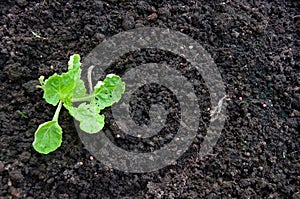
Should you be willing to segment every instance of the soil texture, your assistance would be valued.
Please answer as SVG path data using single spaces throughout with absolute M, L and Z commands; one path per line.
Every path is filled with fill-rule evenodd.
M 300 198 L 300 36 L 300 1 L 220 0 L 214 1 L 192 0 L 110 0 L 106 1 L 90 0 L 83 1 L 67 0 L 1 0 L 0 7 L 1 18 L 0 23 L 0 67 L 1 93 L 0 116 L 0 198 L 174 198 Z M 76 131 L 73 120 L 64 108 L 60 115 L 60 124 L 64 132 L 62 146 L 56 151 L 47 155 L 38 154 L 32 147 L 35 131 L 39 124 L 51 120 L 56 108 L 48 104 L 42 98 L 43 92 L 35 87 L 41 75 L 48 77 L 55 72 L 60 73 L 67 70 L 67 62 L 71 54 L 78 53 L 84 58 L 102 41 L 124 31 L 145 26 L 167 28 L 184 33 L 202 45 L 215 61 L 225 83 L 227 96 L 227 114 L 224 128 L 212 153 L 202 158 L 198 154 L 206 131 L 199 127 L 198 135 L 187 151 L 173 164 L 155 172 L 140 174 L 120 172 L 96 160 L 85 148 Z M 175 111 L 168 115 L 167 124 L 163 131 L 150 139 L 140 139 L 122 134 L 114 125 L 108 109 L 105 129 L 109 130 L 108 137 L 117 145 L 129 151 L 139 151 L 146 152 L 156 150 L 171 141 L 180 125 L 176 119 L 180 113 L 180 107 L 176 106 L 176 99 L 168 89 L 152 84 L 142 88 L 135 94 L 139 100 L 131 102 L 132 116 L 137 122 L 149 124 L 149 110 L 152 103 L 161 103 Z M 141 49 L 120 57 L 110 69 L 118 74 L 143 63 L 164 63 L 177 69 L 191 79 L 198 79 L 200 83 L 195 87 L 202 111 L 210 108 L 209 96 L 201 78 L 184 58 L 171 53 L 154 49 Z M 209 112 L 203 111 L 202 128 L 209 120 Z M 114 68 L 115 64 L 122 67 Z

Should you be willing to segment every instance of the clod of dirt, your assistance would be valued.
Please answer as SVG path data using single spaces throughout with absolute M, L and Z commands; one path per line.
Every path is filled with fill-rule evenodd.
M 5 166 L 3 162 L 1 160 L 0 162 L 0 172 L 1 174 L 4 170 L 4 166 Z
M 26 0 L 18 0 L 16 1 L 19 6 L 23 7 L 27 5 L 28 3 L 28 1 Z
M 22 87 L 26 90 L 25 91 L 30 94 L 35 92 L 36 90 L 36 86 L 40 84 L 38 80 L 31 80 L 23 84 L 22 83 Z
M 123 18 L 122 25 L 122 26 L 124 29 L 125 30 L 133 29 L 135 26 L 135 22 L 134 17 L 126 14 Z
M 14 170 L 9 172 L 9 176 L 13 183 L 13 184 L 17 184 L 21 183 L 24 179 L 24 177 L 21 171 L 19 170 Z

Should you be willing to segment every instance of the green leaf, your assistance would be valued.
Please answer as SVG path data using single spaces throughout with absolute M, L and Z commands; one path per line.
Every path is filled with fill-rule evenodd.
M 39 80 L 40 84 L 43 85 L 44 83 L 44 79 L 45 77 L 44 76 L 40 76 L 38 80 Z
M 94 86 L 94 90 L 93 94 L 95 95 L 97 105 L 99 106 L 100 110 L 110 106 L 114 103 L 118 102 L 121 98 L 125 90 L 125 83 L 120 80 L 122 79 L 118 76 L 113 74 L 108 74 L 103 82 L 99 81 L 95 87 Z
M 96 133 L 100 131 L 104 126 L 104 115 L 101 115 L 99 114 L 100 110 L 95 104 L 90 104 L 82 103 L 77 108 L 66 105 L 69 112 L 74 118 L 80 122 L 80 129 L 88 133 Z
M 79 81 L 80 80 L 81 72 L 80 66 L 81 66 L 80 60 L 80 56 L 77 54 L 73 54 L 75 55 L 70 56 L 70 58 L 68 62 L 68 73 L 74 78 L 75 82 Z
M 60 100 L 64 102 L 70 101 L 73 97 L 73 95 L 76 97 L 82 97 L 86 96 L 86 89 L 84 83 L 80 78 L 81 72 L 80 66 L 81 66 L 80 60 L 80 56 L 77 54 L 71 56 L 69 61 L 68 64 L 68 72 L 64 73 L 62 73 L 62 75 L 55 74 L 50 77 L 45 81 L 43 86 L 44 92 L 44 98 L 48 103 L 54 105 L 55 107 L 59 101 Z
M 81 65 L 80 60 L 80 56 L 79 54 L 75 54 L 71 56 L 70 57 L 70 58 L 68 62 L 68 68 L 69 72 L 71 70 L 75 70 L 75 71 L 79 70 Z
M 60 147 L 62 140 L 62 130 L 57 121 L 50 121 L 44 123 L 40 125 L 35 133 L 35 139 L 33 143 L 33 145 L 34 149 L 40 153 L 45 154 L 47 154 L 54 151 L 59 147 Z
M 50 104 L 56 106 L 59 101 L 60 100 L 64 102 L 72 100 L 71 99 L 73 94 L 73 90 L 75 86 L 75 81 L 73 76 L 72 73 L 68 72 L 66 73 L 61 74 L 63 75 L 57 75 L 56 73 L 50 77 L 46 80 L 43 87 L 44 91 L 44 95 L 43 96 L 46 101 Z
M 84 82 L 82 80 L 78 79 L 76 82 L 75 88 L 73 94 L 73 98 L 82 98 L 87 96 L 86 89 Z
M 70 55 L 70 59 L 68 63 L 68 69 L 70 73 L 74 76 L 75 84 L 74 92 L 73 94 L 73 98 L 81 98 L 87 96 L 86 91 L 86 89 L 83 81 L 80 79 L 81 75 L 81 71 L 80 67 L 81 65 L 80 60 L 80 56 L 79 54 L 75 54 L 71 56 Z

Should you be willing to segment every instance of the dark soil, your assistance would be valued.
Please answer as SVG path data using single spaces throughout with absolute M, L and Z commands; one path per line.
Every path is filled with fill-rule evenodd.
M 159 1 L 113 0 L 104 2 L 96 1 L 1 0 L 0 7 L 1 16 L 0 27 L 1 46 L 0 63 L 1 96 L 0 115 L 1 126 L 0 149 L 0 198 L 180 198 L 300 198 L 300 47 L 300 5 L 298 1 L 254 1 L 238 0 L 210 1 L 181 0 Z M 83 58 L 103 40 L 123 31 L 144 26 L 161 27 L 183 32 L 197 41 L 211 54 L 220 71 L 226 86 L 228 97 L 228 109 L 225 127 L 212 154 L 200 159 L 198 154 L 203 136 L 201 132 L 187 152 L 174 164 L 155 172 L 143 174 L 129 174 L 109 168 L 96 160 L 90 159 L 91 154 L 85 149 L 78 136 L 72 119 L 64 109 L 60 116 L 60 123 L 64 131 L 62 146 L 55 152 L 45 156 L 35 152 L 31 145 L 35 131 L 39 124 L 51 119 L 56 109 L 42 100 L 42 90 L 35 90 L 40 75 L 49 76 L 55 72 L 66 71 L 68 57 L 74 53 L 79 53 Z M 176 66 L 189 64 L 179 57 L 167 53 L 163 56 L 149 59 L 149 50 L 131 53 L 128 58 L 126 67 L 133 67 L 140 63 L 165 61 Z M 131 151 L 137 140 L 116 139 L 114 131 L 110 138 Z M 132 116 L 138 119 L 139 115 L 147 123 L 147 110 Z M 152 148 L 147 145 L 138 149 L 153 150 L 160 147 L 157 142 Z M 159 136 L 168 140 L 159 144 L 167 143 L 172 137 Z M 142 141 L 141 146 L 148 144 Z M 34 36 L 32 31 L 40 36 Z M 120 63 L 125 61 L 120 57 Z M 205 103 L 202 107 L 210 106 Z

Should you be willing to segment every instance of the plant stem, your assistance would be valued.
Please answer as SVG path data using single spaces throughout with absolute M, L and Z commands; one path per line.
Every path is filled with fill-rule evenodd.
M 85 97 L 79 98 L 74 98 L 73 97 L 72 102 L 83 102 L 88 101 L 89 102 L 96 96 L 92 95 L 90 95 Z
M 62 101 L 59 101 L 59 103 L 56 110 L 54 115 L 52 121 L 58 121 L 59 114 L 62 107 Z

